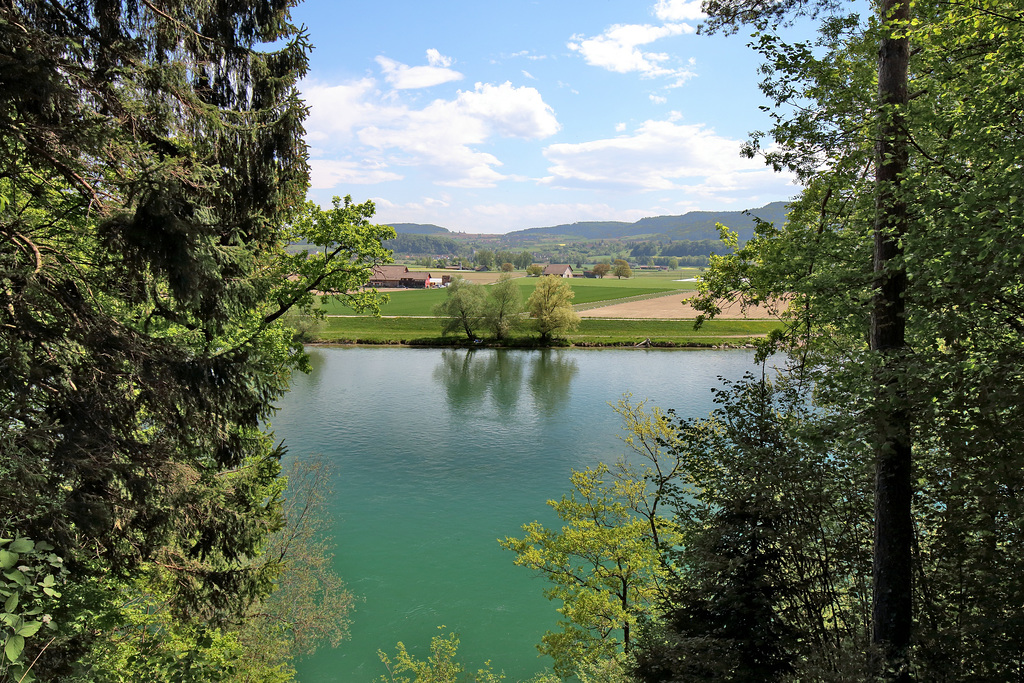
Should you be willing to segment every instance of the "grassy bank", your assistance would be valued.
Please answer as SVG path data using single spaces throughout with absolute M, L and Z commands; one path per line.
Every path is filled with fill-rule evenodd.
M 694 330 L 692 321 L 584 319 L 577 332 L 565 337 L 570 344 L 582 346 L 630 346 L 650 338 L 651 345 L 669 347 L 741 345 L 767 333 L 779 325 L 775 321 L 747 320 L 721 320 L 709 321 L 699 330 Z M 439 320 L 432 318 L 377 318 L 366 316 L 330 318 L 307 331 L 311 341 L 337 343 L 442 345 L 463 345 L 468 343 L 465 336 L 441 337 Z M 524 332 L 509 341 L 509 346 L 534 346 L 538 340 L 535 332 Z

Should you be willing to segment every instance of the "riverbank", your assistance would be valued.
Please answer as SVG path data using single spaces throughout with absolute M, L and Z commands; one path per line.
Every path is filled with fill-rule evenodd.
M 470 340 L 463 336 L 440 336 L 440 323 L 436 318 L 418 317 L 377 318 L 370 316 L 334 317 L 300 326 L 305 342 L 313 344 L 398 345 L 424 347 L 439 347 L 542 348 L 546 347 L 621 348 L 743 348 L 766 336 L 782 324 L 773 320 L 714 320 L 705 322 L 700 329 L 693 329 L 694 320 L 617 319 L 611 318 L 583 318 L 577 331 L 547 344 L 541 344 L 537 333 L 525 331 L 505 340 Z

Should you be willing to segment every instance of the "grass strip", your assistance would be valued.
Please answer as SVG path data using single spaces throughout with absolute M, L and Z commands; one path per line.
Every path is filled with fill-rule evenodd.
M 578 331 L 566 337 L 566 343 L 579 346 L 631 346 L 649 339 L 652 347 L 742 345 L 775 329 L 780 323 L 761 320 L 714 320 L 705 323 L 700 330 L 694 330 L 692 321 L 678 320 L 619 320 L 590 318 L 582 321 Z M 366 316 L 333 317 L 307 330 L 309 341 L 336 343 L 435 345 L 440 346 L 464 345 L 471 343 L 463 336 L 441 337 L 440 322 L 433 318 L 377 318 Z M 520 347 L 537 345 L 537 335 L 531 331 L 524 331 L 504 345 Z

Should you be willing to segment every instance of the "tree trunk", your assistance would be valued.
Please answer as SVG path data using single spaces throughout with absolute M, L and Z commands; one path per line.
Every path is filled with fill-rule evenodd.
M 874 420 L 876 469 L 873 574 L 873 621 L 872 638 L 880 680 L 910 682 L 909 658 L 912 618 L 912 460 L 910 418 L 901 370 L 905 352 L 905 296 L 907 280 L 902 260 L 904 236 L 907 230 L 907 210 L 900 184 L 908 162 L 908 144 L 904 118 L 908 95 L 909 41 L 892 37 L 893 23 L 907 21 L 910 15 L 909 0 L 883 0 L 882 18 L 886 28 L 880 45 L 878 71 L 880 119 L 876 149 L 876 212 L 874 230 L 874 255 L 875 291 L 871 315 L 870 349 L 880 356 Z

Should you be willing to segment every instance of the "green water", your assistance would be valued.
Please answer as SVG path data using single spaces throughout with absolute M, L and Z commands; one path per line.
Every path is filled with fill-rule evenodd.
M 312 348 L 313 373 L 296 377 L 273 422 L 274 431 L 290 448 L 289 458 L 321 453 L 334 463 L 332 530 L 336 543 L 336 568 L 361 600 L 353 617 L 350 640 L 303 660 L 298 667 L 302 683 L 375 681 L 384 672 L 376 650 L 392 652 L 400 640 L 421 657 L 440 624 L 461 635 L 460 657 L 474 670 L 488 659 L 512 681 L 522 680 L 551 665 L 533 647 L 545 631 L 555 627 L 557 606 L 543 598 L 544 581 L 512 563 L 512 554 L 497 547 L 496 538 L 518 534 L 520 525 L 536 519 L 554 523 L 545 501 L 567 492 L 570 471 L 624 454 L 618 418 L 608 406 L 627 392 L 685 416 L 704 416 L 713 409 L 710 390 L 719 376 L 738 378 L 753 367 L 751 351 L 575 350 L 526 351 L 383 348 Z

